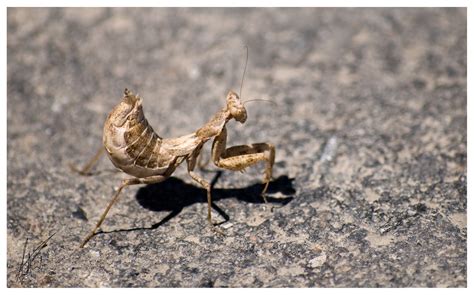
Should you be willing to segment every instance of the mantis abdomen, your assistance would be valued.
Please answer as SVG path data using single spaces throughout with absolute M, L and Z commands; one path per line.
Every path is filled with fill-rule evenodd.
M 162 149 L 163 140 L 153 129 L 145 118 L 142 107 L 142 99 L 134 95 L 126 89 L 123 100 L 112 110 L 107 119 L 104 126 L 103 139 L 103 143 L 110 159 L 115 166 L 125 172 L 136 177 L 144 177 L 163 174 L 169 168 L 171 163 L 175 160 L 173 156 L 166 152 L 166 149 Z

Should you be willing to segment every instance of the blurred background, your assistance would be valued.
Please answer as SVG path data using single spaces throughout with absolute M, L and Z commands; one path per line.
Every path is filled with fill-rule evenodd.
M 377 9 L 313 8 L 191 8 L 9 8 L 7 47 L 8 249 L 8 286 L 138 286 L 196 287 L 200 286 L 271 287 L 441 286 L 466 287 L 466 9 L 442 8 Z M 245 174 L 226 171 L 221 173 L 212 167 L 198 173 L 215 182 L 215 218 L 224 222 L 225 237 L 216 236 L 207 228 L 205 193 L 191 181 L 183 166 L 164 184 L 127 188 L 119 203 L 113 208 L 102 229 L 109 232 L 95 236 L 86 249 L 77 250 L 78 243 L 96 221 L 124 174 L 114 172 L 108 159 L 101 160 L 93 177 L 78 176 L 69 170 L 68 163 L 84 164 L 101 144 L 103 124 L 108 113 L 119 102 L 126 87 L 143 97 L 146 118 L 161 137 L 175 137 L 195 131 L 223 106 L 228 90 L 239 91 L 245 59 L 245 45 L 249 48 L 248 65 L 242 92 L 242 99 L 269 99 L 277 103 L 253 102 L 247 105 L 249 120 L 243 125 L 231 121 L 228 125 L 228 145 L 268 141 L 277 147 L 274 180 L 270 187 L 271 204 L 263 204 L 259 196 L 263 165 L 247 170 Z M 55 232 L 48 245 L 35 252 L 35 246 Z M 203 155 L 209 157 L 209 143 Z

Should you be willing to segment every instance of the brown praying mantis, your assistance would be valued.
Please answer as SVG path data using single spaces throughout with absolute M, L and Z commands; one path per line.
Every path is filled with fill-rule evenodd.
M 213 138 L 211 157 L 212 161 L 217 167 L 235 171 L 242 171 L 246 168 L 262 161 L 266 163 L 263 180 L 264 186 L 261 194 L 265 202 L 267 202 L 265 195 L 272 176 L 272 172 L 275 156 L 275 147 L 268 143 L 257 143 L 245 145 L 226 147 L 227 135 L 226 124 L 233 119 L 241 123 L 245 123 L 247 114 L 244 104 L 236 93 L 231 91 L 227 94 L 225 106 L 219 111 L 202 127 L 190 134 L 175 138 L 161 138 L 149 124 L 143 113 L 142 104 L 142 98 L 125 89 L 123 98 L 119 104 L 115 106 L 107 118 L 103 130 L 103 146 L 82 170 L 72 167 L 77 172 L 85 176 L 105 152 L 115 167 L 133 177 L 123 180 L 105 209 L 96 225 L 84 239 L 80 246 L 82 249 L 95 234 L 102 224 L 111 208 L 117 200 L 123 188 L 132 185 L 157 183 L 166 180 L 182 162 L 187 161 L 187 170 L 191 178 L 202 186 L 207 192 L 207 219 L 213 230 L 215 225 L 211 218 L 211 188 L 210 183 L 197 174 L 194 170 L 203 146 L 206 142 Z

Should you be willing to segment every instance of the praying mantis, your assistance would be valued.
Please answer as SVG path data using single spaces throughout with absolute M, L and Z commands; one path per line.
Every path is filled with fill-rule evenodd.
M 83 248 L 95 234 L 104 221 L 110 209 L 117 201 L 123 189 L 131 185 L 159 183 L 169 178 L 180 164 L 186 161 L 189 176 L 207 191 L 207 219 L 210 225 L 214 228 L 211 216 L 211 184 L 195 172 L 198 157 L 205 143 L 212 139 L 211 160 L 217 167 L 234 171 L 240 171 L 259 162 L 265 162 L 263 181 L 264 186 L 261 194 L 265 202 L 267 202 L 265 195 L 272 176 L 272 171 L 275 159 L 275 146 L 269 143 L 257 143 L 226 147 L 227 131 L 226 124 L 232 119 L 243 124 L 247 119 L 247 113 L 244 103 L 236 93 L 232 91 L 228 92 L 225 105 L 222 109 L 216 112 L 208 122 L 194 132 L 186 135 L 174 138 L 161 138 L 152 128 L 145 117 L 142 106 L 143 99 L 126 88 L 122 100 L 115 106 L 105 121 L 103 132 L 103 146 L 82 170 L 72 167 L 77 172 L 86 176 L 103 154 L 107 154 L 114 166 L 132 177 L 123 180 L 105 209 L 97 223 L 84 239 L 79 247 Z

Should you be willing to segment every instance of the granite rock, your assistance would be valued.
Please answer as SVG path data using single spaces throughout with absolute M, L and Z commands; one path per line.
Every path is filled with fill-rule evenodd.
M 466 287 L 467 257 L 466 194 L 466 62 L 466 8 L 349 9 L 339 8 L 244 9 L 98 8 L 8 8 L 7 215 L 7 283 L 12 287 Z M 243 172 L 222 171 L 211 166 L 197 173 L 214 182 L 214 215 L 225 235 L 217 235 L 207 227 L 205 191 L 190 179 L 183 164 L 166 183 L 126 188 L 99 233 L 81 250 L 78 244 L 95 223 L 124 174 L 117 172 L 107 158 L 102 159 L 91 177 L 80 176 L 70 171 L 68 163 L 84 164 L 100 145 L 104 120 L 126 87 L 143 96 L 145 115 L 160 137 L 173 137 L 193 132 L 225 104 L 225 94 L 232 89 L 238 92 L 245 59 L 244 44 L 249 48 L 248 67 L 242 91 L 242 99 L 267 98 L 277 103 L 254 102 L 247 104 L 249 119 L 244 125 L 230 121 L 228 145 L 271 141 L 278 151 L 267 205 L 259 196 L 263 165 Z M 209 143 L 202 153 L 209 159 Z

